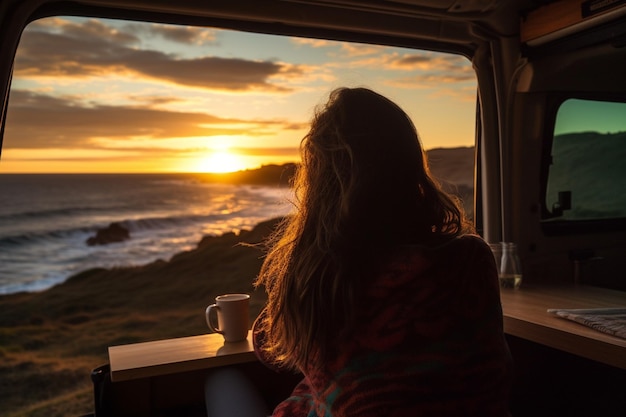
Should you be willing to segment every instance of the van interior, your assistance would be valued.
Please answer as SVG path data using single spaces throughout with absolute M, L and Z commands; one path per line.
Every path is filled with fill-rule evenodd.
M 554 317 L 534 317 L 545 313 L 544 298 L 555 308 L 626 308 L 626 21 L 626 0 L 279 0 L 179 1 L 131 0 L 4 0 L 0 5 L 0 95 L 3 99 L 0 138 L 9 143 L 7 122 L 11 110 L 13 66 L 23 33 L 33 21 L 63 16 L 216 28 L 249 33 L 387 46 L 462 56 L 470 62 L 476 79 L 475 103 L 473 219 L 478 232 L 488 242 L 516 242 L 522 267 L 524 284 L 517 290 L 503 290 L 504 324 L 517 372 L 511 400 L 512 416 L 626 416 L 626 340 Z M 116 382 L 109 369 L 94 367 L 94 416 L 203 415 L 202 381 L 210 369 L 167 369 L 157 375 Z M 274 375 L 252 360 L 238 365 L 265 386 L 267 397 L 277 401 L 285 397 L 295 382 L 294 376 Z M 2 201 L 11 201 L 12 195 L 1 195 Z

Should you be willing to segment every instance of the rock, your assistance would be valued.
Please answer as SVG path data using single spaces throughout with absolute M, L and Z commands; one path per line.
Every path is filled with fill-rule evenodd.
M 117 223 L 111 223 L 108 227 L 104 228 L 98 230 L 95 236 L 89 237 L 85 243 L 89 246 L 110 244 L 109 243 L 121 242 L 129 239 L 130 237 L 129 230 Z

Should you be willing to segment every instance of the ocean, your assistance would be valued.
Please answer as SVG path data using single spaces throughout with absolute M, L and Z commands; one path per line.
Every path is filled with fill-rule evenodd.
M 95 267 L 105 268 L 142 265 L 158 259 L 167 260 L 176 253 L 194 248 L 203 236 L 250 229 L 263 220 L 286 215 L 292 210 L 290 189 L 282 187 L 225 184 L 208 182 L 199 174 L 2 174 L 0 179 L 0 294 L 44 290 L 62 282 L 76 273 Z M 130 231 L 130 239 L 123 242 L 88 247 L 86 240 L 113 222 L 118 222 Z

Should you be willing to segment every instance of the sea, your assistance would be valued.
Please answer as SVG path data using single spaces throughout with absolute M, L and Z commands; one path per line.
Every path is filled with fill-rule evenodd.
M 224 234 L 252 228 L 261 221 L 286 215 L 292 210 L 292 191 L 286 187 L 255 185 L 241 185 L 210 182 L 200 174 L 1 174 L 0 179 L 0 294 L 41 291 L 63 282 L 72 275 L 94 267 L 106 268 L 143 265 L 159 259 L 167 260 L 177 253 L 195 248 L 203 236 Z M 115 221 L 129 230 L 130 239 L 122 242 L 88 247 L 86 240 Z

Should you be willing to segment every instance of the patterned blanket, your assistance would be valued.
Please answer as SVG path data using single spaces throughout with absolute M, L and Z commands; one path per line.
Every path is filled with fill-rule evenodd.
M 362 303 L 353 337 L 337 341 L 337 354 L 328 360 L 320 361 L 312 354 L 302 372 L 305 378 L 295 389 L 290 397 L 277 406 L 273 413 L 273 417 L 380 417 L 431 416 L 448 417 L 508 417 L 508 396 L 511 378 L 511 358 L 504 338 L 497 274 L 493 255 L 484 241 L 477 236 L 464 236 L 439 248 L 429 249 L 413 246 L 399 248 L 387 261 L 383 272 L 369 285 L 365 295 L 367 302 Z M 255 326 L 255 348 L 261 360 L 266 363 L 262 347 L 264 338 L 262 326 Z

